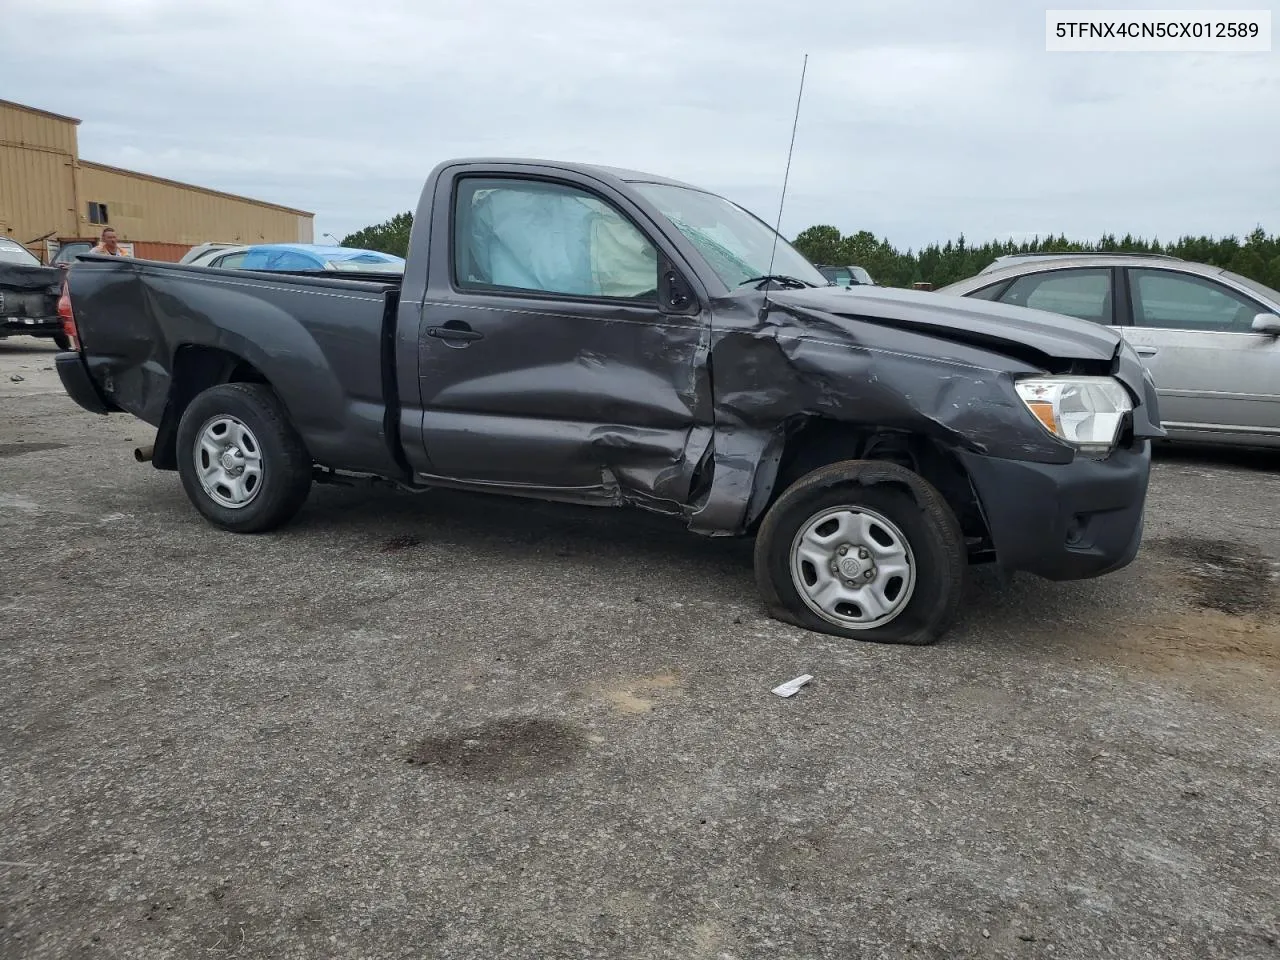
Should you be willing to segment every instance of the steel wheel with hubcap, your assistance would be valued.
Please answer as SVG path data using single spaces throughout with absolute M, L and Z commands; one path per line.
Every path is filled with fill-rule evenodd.
M 261 448 L 254 434 L 243 422 L 229 415 L 219 415 L 208 420 L 198 434 L 194 451 L 200 483 L 205 492 L 217 503 L 230 509 L 240 509 L 252 502 L 262 488 L 263 470 Z
M 177 427 L 177 468 L 188 497 L 205 518 L 222 528 L 238 532 L 262 532 L 286 523 L 304 503 L 311 486 L 313 465 L 310 455 L 276 394 L 266 384 L 237 382 L 215 385 L 198 394 L 185 409 Z
M 755 538 L 756 582 L 772 616 L 811 630 L 859 640 L 917 645 L 935 643 L 953 619 L 961 598 L 967 563 L 964 538 L 954 513 L 933 485 L 905 467 L 881 461 L 843 461 L 814 470 L 783 491 L 766 513 Z
M 791 575 L 799 596 L 815 613 L 837 626 L 853 630 L 867 630 L 889 623 L 905 609 L 915 589 L 915 564 L 910 546 L 900 528 L 880 514 L 863 506 L 843 505 L 818 511 L 797 533 L 791 545 Z

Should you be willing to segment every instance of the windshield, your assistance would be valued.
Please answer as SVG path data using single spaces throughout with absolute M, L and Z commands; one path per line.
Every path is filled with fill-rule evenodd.
M 73 261 L 77 255 L 88 252 L 92 250 L 93 244 L 88 242 L 76 242 L 61 245 L 53 261 L 55 263 L 68 263 Z
M 8 238 L 0 237 L 0 262 L 4 262 L 40 266 L 40 261 L 20 244 Z
M 720 197 L 689 188 L 655 183 L 633 183 L 633 187 L 657 207 L 698 250 L 728 288 L 736 288 L 746 280 L 768 274 L 791 276 L 816 286 L 828 286 L 828 281 L 814 266 L 769 226 L 742 208 Z
M 1273 306 L 1280 306 L 1280 291 L 1275 290 L 1249 278 L 1224 270 L 1222 275 L 1248 288 L 1269 300 Z

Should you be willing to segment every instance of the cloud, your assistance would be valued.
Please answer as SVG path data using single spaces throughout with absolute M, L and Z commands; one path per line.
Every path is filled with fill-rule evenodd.
M 1047 54 L 1042 9 L 1014 0 L 899 2 L 877 10 L 812 2 L 683 0 L 542 2 L 274 0 L 263 4 L 194 4 L 157 0 L 64 0 L 7 7 L 6 98 L 81 117 L 81 154 L 92 159 L 316 211 L 316 231 L 343 234 L 416 205 L 422 181 L 435 163 L 453 156 L 532 156 L 608 163 L 666 174 L 723 192 L 771 221 L 776 214 L 802 56 L 811 57 L 783 228 L 790 236 L 814 222 L 873 231 L 907 247 L 964 234 L 974 240 L 1020 232 L 1029 224 L 1086 238 L 1108 231 L 1160 235 L 1245 232 L 1259 222 L 1279 230 L 1280 90 L 1273 55 Z M 63 61 L 84 67 L 75 74 L 55 68 Z

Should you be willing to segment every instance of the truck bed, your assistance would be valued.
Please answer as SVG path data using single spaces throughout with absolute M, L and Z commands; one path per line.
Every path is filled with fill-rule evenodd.
M 84 254 L 72 267 L 67 278 L 90 379 L 120 408 L 159 428 L 170 403 L 177 402 L 218 364 L 246 365 L 272 383 L 315 459 L 338 469 L 394 476 L 400 472 L 392 441 L 396 432 L 385 429 L 396 413 L 394 332 L 401 277 L 384 274 L 318 274 L 230 270 Z

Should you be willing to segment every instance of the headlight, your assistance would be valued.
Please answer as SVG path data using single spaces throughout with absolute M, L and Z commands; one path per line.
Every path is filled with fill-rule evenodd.
M 1116 444 L 1125 415 L 1132 410 L 1132 403 L 1127 391 L 1116 379 L 1109 377 L 1054 376 L 1023 379 L 1015 383 L 1017 392 L 1030 411 L 1048 431 L 1090 456 L 1100 457 L 1108 455 Z

